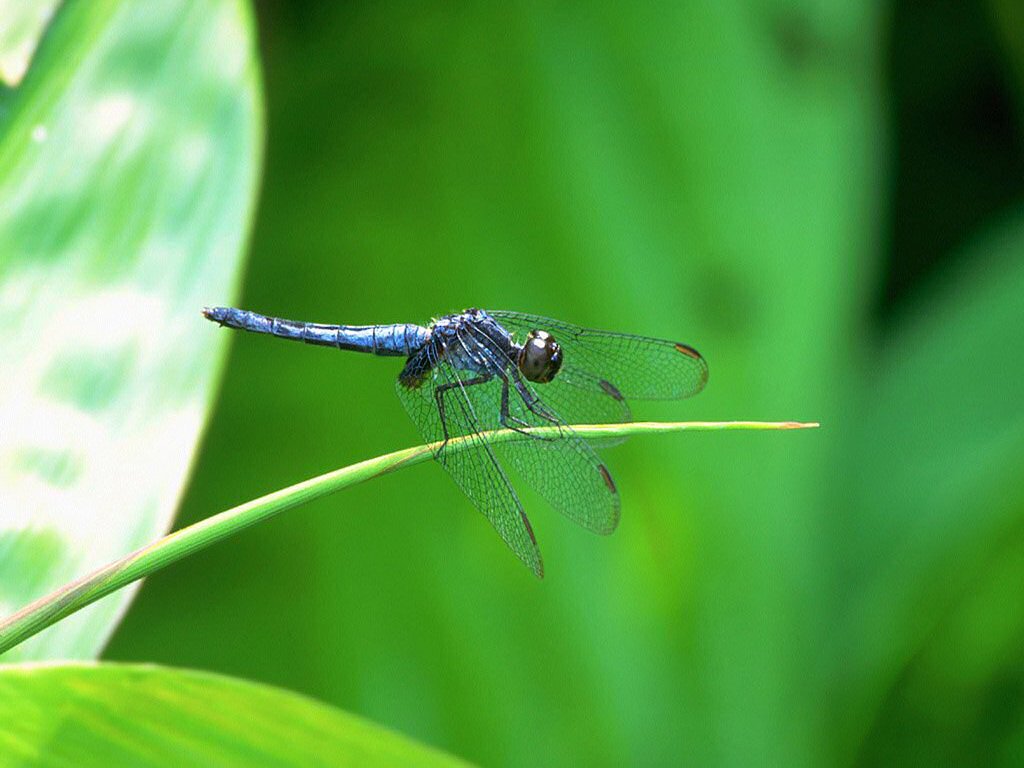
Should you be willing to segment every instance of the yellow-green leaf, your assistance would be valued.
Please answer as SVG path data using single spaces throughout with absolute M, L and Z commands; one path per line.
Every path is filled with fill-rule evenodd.
M 183 766 L 393 766 L 464 766 L 461 761 L 344 712 L 290 692 L 212 674 L 150 666 L 99 664 L 0 666 L 0 761 L 7 768 L 65 766 L 80 768 Z

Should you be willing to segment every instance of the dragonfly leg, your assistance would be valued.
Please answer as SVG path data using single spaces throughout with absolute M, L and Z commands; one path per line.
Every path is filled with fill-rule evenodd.
M 529 411 L 542 419 L 559 427 L 559 433 L 561 433 L 561 422 L 547 411 L 539 399 L 532 394 L 518 378 L 513 375 L 514 380 L 518 394 Z M 531 424 L 510 414 L 508 405 L 509 385 L 507 376 L 502 376 L 503 384 L 501 413 L 503 426 L 525 434 L 534 439 L 549 441 L 557 438 L 525 431 L 521 429 L 517 429 L 506 423 L 507 418 L 529 428 L 539 426 L 535 424 Z
M 561 426 L 560 420 L 550 413 L 538 397 L 529 390 L 518 375 L 513 373 L 513 378 L 518 393 L 524 404 L 531 413 L 557 426 Z
M 509 382 L 507 376 L 501 376 L 502 383 L 499 420 L 502 426 L 513 431 L 523 434 L 534 439 L 546 439 L 541 436 L 533 433 L 524 429 L 533 426 L 527 422 L 511 414 L 509 408 Z M 521 426 L 514 426 L 510 421 Z
M 492 378 L 490 374 L 485 374 L 463 381 L 449 382 L 437 386 L 434 391 L 434 397 L 438 410 L 443 433 L 443 440 L 441 445 L 434 454 L 434 458 L 439 460 L 442 452 L 449 440 L 450 436 L 448 430 L 445 412 L 444 396 L 449 390 L 462 388 L 482 384 L 488 382 Z

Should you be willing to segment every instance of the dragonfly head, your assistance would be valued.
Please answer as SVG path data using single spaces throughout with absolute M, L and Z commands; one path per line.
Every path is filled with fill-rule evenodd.
M 527 336 L 525 342 L 520 350 L 517 362 L 518 368 L 525 378 L 532 382 L 541 383 L 550 382 L 557 374 L 561 366 L 563 357 L 561 348 L 552 335 L 545 331 L 539 330 L 531 330 Z

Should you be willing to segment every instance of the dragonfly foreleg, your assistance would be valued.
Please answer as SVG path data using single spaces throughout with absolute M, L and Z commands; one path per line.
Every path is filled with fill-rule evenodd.
M 542 419 L 558 427 L 561 434 L 561 422 L 547 410 L 537 397 L 530 391 L 515 373 L 510 372 L 517 391 L 526 408 L 532 413 Z M 508 377 L 503 377 L 502 405 L 504 414 L 521 424 L 528 427 L 536 427 L 536 424 L 530 424 L 520 419 L 508 415 Z M 526 433 L 534 439 L 551 440 L 556 438 L 537 434 L 532 432 Z M 524 430 L 515 430 L 521 432 Z
M 509 407 L 509 382 L 507 377 L 501 376 L 502 383 L 499 419 L 502 426 L 513 431 L 523 434 L 534 439 L 545 439 L 541 435 L 537 435 L 528 430 L 532 425 L 525 421 L 511 414 Z M 521 426 L 513 426 L 510 422 L 520 425 Z
M 561 427 L 561 421 L 548 410 L 537 396 L 532 393 L 519 376 L 513 373 L 512 375 L 518 393 L 524 404 L 529 411 L 535 415 L 554 425 Z
M 447 425 L 444 398 L 446 392 L 453 389 L 463 389 L 467 387 L 482 384 L 491 380 L 492 376 L 488 374 L 484 374 L 464 381 L 448 382 L 437 386 L 434 391 L 434 398 L 437 406 L 443 434 L 442 443 L 433 455 L 434 459 L 439 460 L 442 452 L 450 438 Z

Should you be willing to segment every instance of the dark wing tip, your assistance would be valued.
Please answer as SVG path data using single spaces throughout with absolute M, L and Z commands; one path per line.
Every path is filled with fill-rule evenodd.
M 609 471 L 604 464 L 599 464 L 598 469 L 603 481 L 611 496 L 613 503 L 612 513 L 609 518 L 603 526 L 599 528 L 595 527 L 590 529 L 594 532 L 600 535 L 610 535 L 617 529 L 620 518 L 620 507 L 617 489 Z
M 611 494 L 616 495 L 617 493 L 617 489 L 613 480 L 606 466 L 601 463 L 598 468 L 604 482 Z
M 707 362 L 697 350 L 691 346 L 681 343 L 675 343 L 674 346 L 677 351 L 696 361 L 700 369 L 700 377 L 694 390 L 686 396 L 691 396 L 697 394 L 703 390 L 708 380 L 708 369 Z
M 543 560 L 532 525 L 524 510 L 520 505 L 519 510 L 520 518 L 527 533 L 532 546 L 528 550 L 516 551 L 516 553 L 520 558 L 532 571 L 538 579 L 544 579 L 544 569 Z
M 624 398 L 620 391 L 610 382 L 605 379 L 600 379 L 599 385 L 605 393 L 617 401 L 623 402 Z
M 688 345 L 681 343 L 675 343 L 675 349 L 681 353 L 697 360 L 703 361 L 703 358 L 696 349 Z

